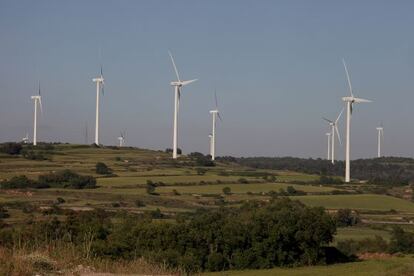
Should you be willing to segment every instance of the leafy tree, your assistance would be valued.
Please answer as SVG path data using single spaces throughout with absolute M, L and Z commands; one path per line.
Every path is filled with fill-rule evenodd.
M 393 253 L 399 252 L 403 253 L 407 253 L 409 254 L 414 253 L 414 233 L 404 231 L 401 227 L 397 226 L 393 228 L 391 236 L 390 247 L 390 252 Z
M 106 175 L 111 174 L 111 170 L 110 169 L 106 164 L 102 162 L 97 162 L 95 168 L 96 166 L 96 173 L 99 174 Z
M 231 193 L 231 188 L 226 186 L 226 188 L 225 186 L 222 190 L 225 195 L 230 195 Z
M 0 152 L 1 152 L 12 155 L 16 155 L 20 154 L 20 153 L 22 149 L 22 145 L 20 143 L 8 142 L 10 143 L 5 143 L 0 146 Z
M 360 222 L 360 219 L 357 213 L 353 213 L 350 209 L 339 209 L 336 214 L 335 217 L 336 221 L 338 226 L 343 227 L 352 226 Z

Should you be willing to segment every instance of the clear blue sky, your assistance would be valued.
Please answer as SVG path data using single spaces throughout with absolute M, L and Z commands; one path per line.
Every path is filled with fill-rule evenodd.
M 385 130 L 384 153 L 388 155 L 414 156 L 414 111 L 412 107 L 414 100 L 414 38 L 412 30 L 414 23 L 414 1 L 254 1 L 231 0 L 189 1 L 9 1 L 1 0 L 0 8 L 0 141 L 20 140 L 26 133 L 32 134 L 33 105 L 30 96 L 35 94 L 40 79 L 43 92 L 44 113 L 39 122 L 39 140 L 83 143 L 85 123 L 89 125 L 89 139 L 92 144 L 95 109 L 95 84 L 90 80 L 98 74 L 100 48 L 106 81 L 105 94 L 101 102 L 101 139 L 104 144 L 116 144 L 120 130 L 127 129 L 127 145 L 164 150 L 172 145 L 173 88 L 168 84 L 175 77 L 167 52 L 171 48 L 183 79 L 199 78 L 198 82 L 184 88 L 180 108 L 180 145 L 185 152 L 198 151 L 207 153 L 211 119 L 209 111 L 214 105 L 213 93 L 216 88 L 224 122 L 218 125 L 217 155 L 254 156 L 282 156 L 325 157 L 327 125 L 321 120 L 322 116 L 334 118 L 343 106 L 341 97 L 348 94 L 341 58 L 345 57 L 348 63 L 356 95 L 374 100 L 371 104 L 357 105 L 352 122 L 352 158 L 371 157 L 376 153 L 376 125 L 383 120 Z M 344 137 L 344 125 L 342 119 L 340 129 Z M 340 158 L 344 150 L 338 148 Z

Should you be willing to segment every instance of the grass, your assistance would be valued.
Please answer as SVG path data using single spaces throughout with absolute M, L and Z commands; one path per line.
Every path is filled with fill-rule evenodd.
M 328 192 L 334 190 L 334 188 L 327 187 L 323 187 L 307 185 L 300 185 L 280 183 L 260 183 L 256 184 L 225 184 L 205 185 L 183 186 L 172 186 L 157 187 L 156 191 L 160 193 L 170 193 L 174 190 L 176 190 L 180 193 L 191 194 L 221 194 L 224 187 L 230 187 L 232 193 L 246 193 L 250 192 L 255 193 L 265 193 L 271 191 L 277 192 L 281 189 L 285 189 L 289 186 L 293 186 L 295 189 L 300 190 L 307 192 Z
M 376 236 L 379 236 L 383 238 L 388 241 L 390 240 L 390 234 L 389 232 L 385 230 L 381 230 L 373 229 L 366 227 L 346 227 L 344 228 L 338 228 L 337 230 L 337 234 L 335 235 L 335 239 L 334 241 L 335 243 L 339 241 L 352 239 L 355 240 L 360 240 L 368 238 L 372 238 Z
M 401 199 L 389 196 L 384 195 L 364 194 L 358 195 L 318 195 L 302 196 L 292 197 L 292 199 L 296 199 L 302 202 L 307 205 L 314 206 L 322 206 L 329 209 L 338 209 L 345 208 L 361 210 L 367 210 L 388 211 L 392 209 L 399 211 L 406 212 L 414 213 L 414 203 Z
M 339 264 L 327 266 L 318 266 L 294 268 L 279 268 L 264 270 L 253 270 L 235 271 L 211 273 L 204 273 L 203 276 L 210 276 L 217 275 L 230 276 L 234 275 L 243 276 L 271 276 L 275 275 L 280 276 L 292 276 L 296 275 L 307 276 L 350 276 L 348 275 L 357 276 L 381 276 L 414 275 L 414 258 L 410 256 L 406 257 L 394 257 L 383 260 L 370 260 L 353 263 Z

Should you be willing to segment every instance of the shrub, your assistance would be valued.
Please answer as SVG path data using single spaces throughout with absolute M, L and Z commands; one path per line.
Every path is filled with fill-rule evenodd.
M 106 164 L 102 162 L 97 162 L 95 168 L 96 166 L 96 172 L 97 174 L 106 175 L 111 174 L 111 170 L 109 168 Z
M 414 253 L 414 233 L 404 231 L 401 227 L 397 226 L 393 228 L 390 245 L 390 252 L 393 253 L 399 252 L 403 253 L 407 253 L 409 254 Z
M 136 201 L 135 199 L 135 203 L 134 201 L 136 207 L 145 207 L 145 206 L 144 202 L 138 199 Z
M 11 180 L 2 181 L 0 185 L 1 189 L 21 189 L 30 188 L 35 186 L 35 182 L 34 181 L 27 178 L 27 177 L 23 175 L 21 176 L 15 176 L 10 179 Z
M 225 195 L 230 195 L 231 193 L 231 188 L 226 186 L 226 188 L 225 186 L 222 190 Z
M 12 155 L 16 155 L 20 154 L 20 153 L 22 149 L 22 145 L 20 143 L 8 142 L 10 143 L 5 143 L 0 146 L 0 152 L 1 152 Z
M 62 204 L 66 202 L 65 201 L 62 197 L 58 197 L 56 201 L 57 201 L 58 204 Z
M 42 175 L 39 176 L 38 181 L 38 185 L 45 185 L 58 187 L 69 188 L 79 189 L 88 188 L 96 188 L 96 179 L 91 176 L 83 176 L 69 170 L 64 170 L 59 172 Z
M 247 179 L 243 178 L 239 178 L 238 181 L 238 183 L 243 184 L 248 184 L 249 183 Z
M 358 214 L 357 213 L 353 213 L 350 209 L 339 209 L 336 214 L 335 217 L 336 222 L 339 227 L 343 227 L 352 226 L 360 222 L 360 219 Z
M 147 181 L 146 190 L 147 194 L 154 194 L 156 186 L 153 184 L 152 185 L 152 180 L 151 183 L 148 183 Z
M 202 168 L 196 168 L 197 175 L 203 175 L 208 171 L 206 169 Z

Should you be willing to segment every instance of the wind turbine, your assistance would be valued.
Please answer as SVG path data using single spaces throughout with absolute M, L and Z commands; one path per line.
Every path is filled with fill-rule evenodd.
M 331 160 L 331 156 L 330 152 L 331 144 L 330 146 L 331 142 L 331 134 L 329 131 L 328 133 L 326 133 L 327 138 L 328 136 L 328 147 L 327 156 L 327 160 Z
M 382 123 L 381 123 L 379 127 L 376 128 L 378 132 L 378 156 L 376 157 L 380 158 L 381 156 L 381 145 L 382 139 L 384 135 Z
M 185 81 L 181 81 L 179 75 L 174 59 L 170 51 L 167 53 L 169 53 L 175 73 L 176 73 L 177 80 L 170 83 L 174 88 L 174 107 L 173 138 L 173 159 L 177 159 L 177 145 L 178 125 L 178 121 L 179 103 L 181 95 L 181 89 L 182 87 L 198 80 L 196 79 Z
M 350 96 L 344 97 L 342 99 L 346 104 L 347 115 L 346 128 L 346 140 L 345 163 L 345 182 L 348 183 L 350 182 L 350 130 L 351 118 L 353 111 L 353 105 L 356 103 L 368 103 L 372 101 L 360 98 L 358 98 L 354 97 L 352 86 L 348 70 L 344 59 L 342 59 L 346 75 L 350 93 Z
M 329 158 L 333 165 L 335 162 L 335 135 L 336 133 L 339 142 L 342 146 L 342 143 L 340 135 L 338 128 L 338 122 L 343 113 L 344 109 L 342 109 L 335 121 L 330 120 L 324 117 L 323 118 L 324 120 L 328 122 L 331 128 L 331 151 L 331 157 Z
M 99 96 L 101 91 L 103 95 L 104 93 L 104 82 L 102 65 L 101 64 L 100 71 L 100 76 L 97 77 L 92 79 L 93 82 L 96 82 L 96 115 L 95 134 L 95 144 L 98 145 L 99 145 Z
M 124 131 L 122 132 L 121 130 L 120 135 L 118 138 L 119 142 L 119 147 L 123 147 L 125 143 L 126 131 Z
M 33 137 L 33 145 L 36 146 L 37 144 L 37 106 L 39 103 L 40 111 L 42 114 L 42 109 L 41 94 L 40 85 L 39 83 L 38 94 L 39 95 L 31 96 L 32 101 L 33 99 L 34 101 L 34 118 Z
M 29 141 L 28 133 L 26 133 L 26 136 L 22 138 L 22 140 L 23 144 L 27 144 Z
M 210 149 L 211 154 L 211 158 L 214 162 L 215 158 L 215 142 L 216 134 L 215 136 L 216 130 L 215 132 L 216 126 L 216 119 L 217 117 L 222 121 L 218 108 L 218 104 L 216 92 L 215 93 L 215 108 L 214 110 L 210 110 L 210 114 L 212 114 L 212 134 L 210 146 L 211 146 L 211 151 Z

